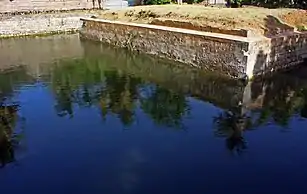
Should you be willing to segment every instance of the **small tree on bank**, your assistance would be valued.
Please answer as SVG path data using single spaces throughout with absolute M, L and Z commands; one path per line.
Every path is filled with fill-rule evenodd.
M 101 6 L 101 0 L 97 0 L 98 6 L 99 9 L 103 8 Z M 93 6 L 94 9 L 95 7 L 95 2 L 96 0 L 92 0 Z

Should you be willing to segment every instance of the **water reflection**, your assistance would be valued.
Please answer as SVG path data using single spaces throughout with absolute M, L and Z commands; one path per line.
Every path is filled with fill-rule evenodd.
M 64 61 L 54 68 L 52 72 L 52 86 L 55 96 L 56 101 L 55 110 L 60 117 L 66 116 L 73 117 L 74 113 L 74 104 L 83 107 L 90 107 L 96 104 L 100 108 L 102 120 L 105 120 L 108 114 L 112 114 L 117 115 L 123 125 L 128 126 L 134 122 L 135 109 L 138 103 L 143 111 L 158 124 L 165 125 L 171 127 L 180 127 L 182 118 L 188 111 L 188 104 L 184 94 L 175 91 L 169 90 L 162 86 L 152 85 L 143 79 L 139 77 L 124 73 L 119 70 L 111 69 L 100 64 L 101 61 L 86 59 L 79 59 L 70 61 Z
M 295 117 L 299 117 L 306 118 L 307 92 L 307 84 L 306 79 L 298 78 L 290 72 L 287 74 L 280 74 L 257 81 L 252 84 L 252 98 L 254 102 L 258 102 L 257 109 L 256 107 L 252 108 L 253 111 L 259 113 L 258 124 L 264 124 L 270 122 L 279 125 L 283 127 L 288 127 L 291 118 Z M 304 66 L 300 69 L 295 71 L 306 71 Z
M 14 104 L 12 105 L 4 105 L 3 102 L 0 108 L 0 162 L 1 167 L 3 167 L 8 163 L 14 162 L 15 160 L 15 148 L 17 148 L 23 136 L 23 131 L 19 129 L 17 129 L 17 122 L 19 122 L 23 120 L 23 119 L 20 120 L 18 113 L 19 105 Z
M 23 66 L 12 68 L 8 71 L 0 72 L 0 81 L 1 97 L 4 101 L 13 97 L 17 87 L 21 85 L 32 84 L 38 80 L 44 83 L 52 90 L 55 102 L 54 109 L 58 117 L 73 118 L 80 109 L 76 107 L 89 108 L 97 108 L 103 121 L 107 120 L 108 116 L 116 116 L 126 129 L 137 122 L 136 113 L 139 110 L 157 125 L 165 126 L 169 129 L 186 129 L 185 124 L 194 108 L 191 104 L 189 98 L 197 99 L 201 101 L 209 102 L 220 109 L 219 113 L 212 119 L 215 128 L 213 132 L 216 136 L 225 138 L 227 150 L 240 154 L 247 149 L 247 141 L 244 137 L 245 131 L 250 131 L 269 124 L 277 125 L 286 128 L 294 117 L 307 118 L 307 80 L 303 77 L 291 76 L 291 73 L 277 75 L 257 80 L 245 86 L 238 81 L 178 65 L 168 61 L 164 61 L 146 56 L 136 56 L 124 50 L 111 48 L 100 44 L 85 41 L 81 43 L 84 53 L 79 57 L 51 60 L 48 68 L 44 68 L 44 74 L 37 78 L 37 73 L 32 73 L 39 68 Z M 16 119 L 13 119 L 18 112 L 18 106 L 23 104 L 6 105 L 1 105 L 1 163 L 4 164 L 14 160 L 14 153 L 13 144 L 18 144 L 18 137 L 14 132 Z
M 26 74 L 25 68 L 21 66 L 18 66 L 13 68 L 3 70 L 0 74 L 0 166 L 3 167 L 7 164 L 15 161 L 15 150 L 18 146 L 23 137 L 24 130 L 22 124 L 25 120 L 25 118 L 21 117 L 18 112 L 19 110 L 19 103 L 13 101 L 14 94 L 16 93 L 16 90 L 20 83 L 29 82 L 31 83 L 34 80 Z
M 0 116 L 0 159 L 1 167 L 5 166 L 6 164 L 11 162 L 15 160 L 14 152 L 12 143 L 13 139 L 13 129 L 15 122 L 16 107 L 14 106 L 1 106 L 0 109 L 1 109 Z
M 226 145 L 229 150 L 241 153 L 247 148 L 244 138 L 243 132 L 256 129 L 262 126 L 273 125 L 278 125 L 283 129 L 287 129 L 291 120 L 295 118 L 306 118 L 307 98 L 307 80 L 301 77 L 299 78 L 292 72 L 297 71 L 306 71 L 306 67 L 302 66 L 302 67 L 291 72 L 275 74 L 276 75 L 257 79 L 245 87 L 251 87 L 251 95 L 248 103 L 245 104 L 239 103 L 231 108 L 224 111 L 214 118 L 215 130 L 217 136 L 221 136 L 226 138 Z
M 154 120 L 157 124 L 165 125 L 169 127 L 184 128 L 182 120 L 189 112 L 190 107 L 184 95 L 182 94 L 171 91 L 159 86 L 158 85 L 152 93 L 153 94 L 147 96 L 140 99 L 141 103 L 141 107 L 144 112 L 150 116 L 150 118 Z
M 27 73 L 25 66 L 15 66 L 17 67 L 12 67 L 5 69 L 1 70 L 0 68 L 0 98 L 2 102 L 4 99 L 13 97 L 16 87 L 24 83 L 33 83 L 34 79 L 30 76 Z
M 107 71 L 105 74 L 105 84 L 103 88 L 100 92 L 99 100 L 102 118 L 105 120 L 106 115 L 112 113 L 118 115 L 123 125 L 127 126 L 131 125 L 134 121 L 134 117 L 135 113 L 134 112 L 136 101 L 138 98 L 138 88 L 142 82 L 140 79 L 136 78 L 126 75 L 122 75 L 118 72 Z
M 231 151 L 240 154 L 247 148 L 246 143 L 243 136 L 243 131 L 251 128 L 251 118 L 244 113 L 241 112 L 242 108 L 242 105 L 239 105 L 230 111 L 224 111 L 214 118 L 213 121 L 215 125 L 215 134 L 220 137 L 225 137 L 226 139 L 226 147 Z
M 222 77 L 197 72 L 180 67 L 176 68 L 162 65 L 159 72 L 150 67 L 138 60 L 121 50 L 114 53 L 102 46 L 104 55 L 101 59 L 92 53 L 81 59 L 62 62 L 52 70 L 52 83 L 57 102 L 56 109 L 59 116 L 68 115 L 72 118 L 74 104 L 81 106 L 91 106 L 96 105 L 100 107 L 102 119 L 105 120 L 107 115 L 112 114 L 117 115 L 123 125 L 127 127 L 135 122 L 135 111 L 137 106 L 157 124 L 173 128 L 184 128 L 184 120 L 191 110 L 186 96 L 192 96 L 205 101 L 209 101 L 223 109 L 213 120 L 215 127 L 215 134 L 226 138 L 226 145 L 229 150 L 240 153 L 247 148 L 243 133 L 244 131 L 253 130 L 268 124 L 274 124 L 287 127 L 290 119 L 298 115 L 302 117 L 306 116 L 306 106 L 307 85 L 304 79 L 293 77 L 290 73 L 277 75 L 256 80 L 247 85 Z M 124 57 L 116 57 L 116 66 L 112 63 L 113 55 Z M 247 86 L 251 93 L 246 102 Z M 171 75 L 177 78 L 169 80 Z M 161 68 L 166 68 L 163 75 Z M 225 96 L 233 96 L 226 99 Z
M 19 105 L 1 105 L 0 108 L 0 159 L 1 167 L 3 167 L 8 163 L 14 162 L 15 160 L 15 149 L 20 145 L 20 141 L 22 140 L 24 132 L 24 130 L 21 125 L 18 129 L 18 122 L 24 122 L 24 118 L 21 118 L 19 114 L 18 113 Z

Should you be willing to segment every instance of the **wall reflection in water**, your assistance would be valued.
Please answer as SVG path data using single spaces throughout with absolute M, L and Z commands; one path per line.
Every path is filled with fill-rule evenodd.
M 44 67 L 44 73 L 30 72 L 39 68 L 18 67 L 0 73 L 0 79 L 11 81 L 1 81 L 0 87 L 2 98 L 1 115 L 0 158 L 2 165 L 14 160 L 14 149 L 20 140 L 22 131 L 15 133 L 18 114 L 18 107 L 23 105 L 8 103 L 16 90 L 18 86 L 38 81 L 38 73 L 40 82 L 46 83 L 54 93 L 55 102 L 54 108 L 57 115 L 61 117 L 73 118 L 77 107 L 98 107 L 103 121 L 109 115 L 116 115 L 125 128 L 135 123 L 136 112 L 138 108 L 158 125 L 166 126 L 172 129 L 185 129 L 184 120 L 193 110 L 187 97 L 191 97 L 211 103 L 220 108 L 221 112 L 212 119 L 215 127 L 214 132 L 218 137 L 224 137 L 228 149 L 241 154 L 247 147 L 243 132 L 259 128 L 263 125 L 272 124 L 279 125 L 286 128 L 293 117 L 307 117 L 307 83 L 306 79 L 293 76 L 289 74 L 280 74 L 252 82 L 247 85 L 242 84 L 241 82 L 207 72 L 203 72 L 158 59 L 154 59 L 147 56 L 136 56 L 122 49 L 116 49 L 85 41 L 82 45 L 84 53 L 82 57 L 60 59 L 50 62 L 48 68 Z
M 226 136 L 227 149 L 240 153 L 247 148 L 243 135 L 243 131 L 256 129 L 263 125 L 274 124 L 287 128 L 289 121 L 295 116 L 306 117 L 307 84 L 306 80 L 293 76 L 289 73 L 285 74 L 280 74 L 255 81 L 246 85 L 240 82 L 223 77 L 180 67 L 176 68 L 171 64 L 162 64 L 146 58 L 137 59 L 121 50 L 114 52 L 104 47 L 102 53 L 108 53 L 100 58 L 94 57 L 93 53 L 86 58 L 61 63 L 53 69 L 52 83 L 57 99 L 56 111 L 62 116 L 66 115 L 73 116 L 73 103 L 82 106 L 90 106 L 99 104 L 103 120 L 109 114 L 114 114 L 119 117 L 123 125 L 128 126 L 134 122 L 135 110 L 138 105 L 155 123 L 173 128 L 184 129 L 183 119 L 188 115 L 191 109 L 186 96 L 190 96 L 206 102 L 210 102 L 224 110 L 212 120 L 216 127 L 216 136 Z M 128 60 L 128 65 L 123 61 Z
M 243 131 L 248 131 L 260 128 L 265 125 L 279 125 L 283 130 L 287 130 L 292 119 L 297 118 L 302 119 L 306 118 L 307 104 L 307 80 L 303 77 L 297 76 L 297 71 L 303 72 L 307 73 L 307 69 L 303 63 L 300 68 L 286 73 L 280 73 L 270 76 L 264 78 L 260 78 L 245 86 L 245 92 L 244 90 L 242 101 L 214 118 L 214 122 L 216 127 L 216 135 L 226 137 L 227 149 L 240 153 L 247 148 L 243 135 Z M 245 94 L 249 92 L 249 96 Z M 247 97 L 249 99 L 243 99 Z

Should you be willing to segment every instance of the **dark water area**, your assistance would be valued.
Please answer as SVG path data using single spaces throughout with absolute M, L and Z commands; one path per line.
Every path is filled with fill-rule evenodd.
M 231 79 L 185 67 L 163 60 L 146 56 L 132 54 L 124 50 L 111 48 L 102 44 L 88 41 L 80 41 L 77 35 L 34 38 L 6 39 L 0 41 L 0 167 L 0 183 L 1 193 L 40 193 L 44 194 L 73 193 L 87 194 L 106 193 L 158 194 L 167 193 L 221 193 L 252 194 L 267 193 L 292 194 L 307 193 L 307 170 L 305 166 L 307 162 L 307 68 L 303 67 L 288 73 L 282 73 L 255 81 L 246 85 Z

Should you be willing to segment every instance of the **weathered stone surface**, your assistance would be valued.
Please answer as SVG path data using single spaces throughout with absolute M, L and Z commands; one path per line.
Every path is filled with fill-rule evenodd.
M 300 63 L 307 58 L 306 54 L 303 54 L 307 52 L 307 42 L 304 40 L 307 34 L 307 33 L 297 32 L 293 32 L 277 36 L 273 36 L 268 39 L 258 46 L 257 50 L 259 56 L 257 58 L 253 70 L 253 75 L 257 74 L 276 71 L 286 69 L 292 66 L 294 66 Z
M 0 38 L 5 37 L 25 35 L 42 34 L 77 31 L 83 26 L 81 33 L 83 37 L 104 42 L 121 47 L 125 47 L 135 51 L 139 51 L 158 56 L 181 62 L 200 68 L 218 72 L 232 76 L 239 76 L 246 73 L 250 78 L 256 75 L 288 68 L 299 63 L 305 58 L 307 58 L 307 33 L 302 33 L 294 32 L 269 38 L 249 38 L 227 35 L 210 33 L 169 27 L 138 24 L 130 24 L 111 21 L 92 19 L 85 19 L 84 23 L 78 18 L 83 17 L 90 17 L 90 15 L 73 13 L 50 14 L 19 15 L 2 17 L 0 24 Z
M 46 0 L 15 0 L 11 1 L 7 0 L 0 0 L 0 13 L 20 12 L 33 11 L 38 11 L 59 10 L 64 10 L 85 9 L 92 9 L 93 5 L 92 0 L 52 0 L 54 1 Z M 98 7 L 98 3 L 96 3 L 95 7 L 97 8 Z
M 81 19 L 85 22 L 80 32 L 82 37 L 90 39 L 97 40 L 121 47 L 125 47 L 130 49 L 147 53 L 170 59 L 188 64 L 204 69 L 218 72 L 236 77 L 246 73 L 250 78 L 257 75 L 288 68 L 301 62 L 307 57 L 305 53 L 307 49 L 307 33 L 303 33 L 293 32 L 269 38 L 261 37 L 243 37 L 203 32 L 169 27 L 144 24 L 137 24 L 103 20 L 93 19 Z
M 167 29 L 148 28 L 138 25 L 129 25 L 113 22 L 99 22 L 91 20 L 86 20 L 81 32 L 82 36 L 89 39 L 98 40 L 121 47 L 125 47 L 133 50 L 140 51 L 192 65 L 204 69 L 213 71 L 222 72 L 231 76 L 237 76 L 240 74 L 244 74 L 246 70 L 246 58 L 243 50 L 241 49 L 247 47 L 248 42 L 236 40 L 237 39 L 224 38 L 213 36 L 206 36 L 200 33 L 189 34 L 197 31 L 185 30 L 182 31 L 174 28 L 164 27 Z
M 76 31 L 80 29 L 82 25 L 80 18 L 82 16 L 91 16 L 88 14 L 76 14 L 63 13 L 59 14 L 44 14 L 24 15 L 8 16 L 1 19 L 0 26 L 0 38 L 2 37 L 19 36 L 23 35 L 44 34 L 59 33 Z

